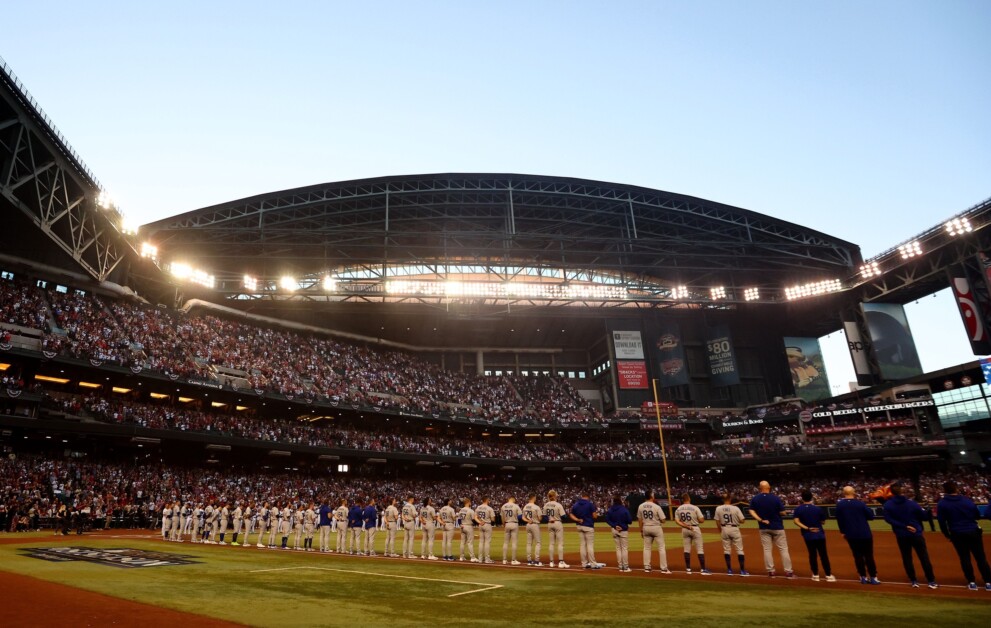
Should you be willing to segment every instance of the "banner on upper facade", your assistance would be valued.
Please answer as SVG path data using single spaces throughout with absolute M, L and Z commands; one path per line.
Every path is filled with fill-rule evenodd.
M 623 390 L 638 389 L 648 389 L 648 382 L 646 364 L 643 360 L 635 361 L 627 360 L 621 361 L 617 360 L 616 367 L 618 387 Z
M 812 402 L 830 397 L 831 393 L 820 345 L 817 338 L 805 337 L 784 337 L 785 350 L 796 396 L 808 402 Z
M 644 357 L 642 337 L 640 331 L 633 331 L 613 330 L 612 335 L 616 360 L 643 360 Z
M 991 294 L 979 259 L 967 260 L 959 267 L 948 270 L 949 282 L 954 294 L 965 330 L 974 355 L 986 355 L 991 353 Z
M 871 338 L 872 348 L 880 369 L 882 378 L 886 380 L 898 380 L 921 375 L 923 371 L 903 306 L 899 304 L 885 303 L 864 303 L 862 306 L 868 330 Z
M 653 332 L 651 336 L 651 344 L 653 356 L 653 364 L 656 370 L 656 375 L 660 382 L 662 387 L 669 387 L 687 385 L 690 380 L 681 331 L 677 323 L 662 322 L 653 326 Z
M 843 327 L 852 361 L 857 378 L 857 383 L 862 386 L 871 386 L 874 382 L 874 377 L 870 367 L 869 354 L 871 348 L 870 340 L 862 336 L 859 325 L 856 321 L 843 321 Z
M 729 328 L 725 325 L 716 325 L 707 329 L 706 346 L 706 352 L 709 368 L 710 380 L 714 386 L 728 386 L 740 384 L 740 378 Z

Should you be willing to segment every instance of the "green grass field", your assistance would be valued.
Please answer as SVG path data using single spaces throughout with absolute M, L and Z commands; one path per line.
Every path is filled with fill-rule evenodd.
M 83 537 L 59 543 L 100 548 L 134 548 L 188 555 L 198 562 L 192 565 L 129 569 L 82 562 L 53 563 L 25 556 L 18 549 L 54 545 L 49 536 L 25 536 L 22 543 L 0 545 L 0 569 L 140 602 L 259 626 L 402 625 L 467 621 L 474 625 L 593 624 L 641 626 L 648 622 L 683 620 L 698 626 L 714 625 L 753 626 L 819 626 L 838 623 L 880 626 L 936 621 L 942 626 L 974 626 L 987 614 L 991 597 L 982 592 L 975 600 L 866 590 L 833 590 L 777 584 L 736 584 L 726 577 L 698 578 L 623 575 L 613 570 L 591 573 L 578 569 L 557 571 L 342 556 L 160 542 L 147 539 Z M 603 534 L 596 548 L 612 561 L 612 545 Z M 578 550 L 575 535 L 566 535 L 568 552 Z M 639 535 L 632 535 L 631 552 L 641 550 Z M 494 545 L 496 558 L 501 560 L 501 539 Z M 675 534 L 668 532 L 668 547 L 676 542 Z

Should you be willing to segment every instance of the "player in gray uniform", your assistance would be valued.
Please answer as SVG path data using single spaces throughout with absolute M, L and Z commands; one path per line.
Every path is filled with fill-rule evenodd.
M 448 499 L 445 504 L 438 513 L 438 519 L 442 527 L 442 545 L 443 559 L 447 561 L 454 561 L 453 544 L 455 525 L 457 515 L 452 505 L 454 499 Z
M 229 503 L 225 502 L 219 513 L 219 545 L 227 545 L 225 538 L 226 533 L 230 520 L 230 514 Z
M 541 542 L 541 538 L 540 523 L 542 515 L 542 510 L 536 503 L 536 495 L 532 494 L 528 496 L 528 503 L 523 507 L 522 514 L 522 518 L 526 525 L 526 547 L 527 565 L 532 566 L 543 566 L 540 560 Z
M 711 575 L 710 571 L 706 569 L 702 534 L 700 526 L 705 519 L 700 509 L 692 504 L 690 494 L 682 494 L 682 504 L 675 510 L 675 521 L 682 529 L 686 573 L 691 574 L 691 552 L 693 545 L 696 549 L 700 565 L 700 574 L 705 575 Z
M 219 526 L 219 508 L 214 507 L 213 504 L 209 504 L 205 509 L 206 517 L 206 525 L 203 532 L 206 544 L 216 544 L 217 530 Z
M 162 511 L 162 540 L 166 541 L 170 541 L 170 534 L 172 527 L 172 508 L 170 503 L 166 502 Z
M 238 539 L 243 523 L 243 510 L 239 502 L 235 502 L 235 507 L 231 514 L 232 524 L 233 528 L 232 535 L 231 546 L 239 546 Z
M 458 518 L 461 524 L 460 558 L 461 562 L 465 560 L 465 545 L 467 544 L 468 553 L 470 558 L 470 562 L 476 563 L 480 560 L 475 556 L 474 549 L 474 524 L 476 520 L 476 513 L 471 507 L 471 499 L 464 499 L 463 506 L 458 512 Z
M 314 551 L 312 547 L 315 529 L 319 518 L 312 501 L 303 513 L 304 550 L 308 552 Z
M 292 518 L 293 544 L 293 550 L 301 550 L 303 547 L 302 543 L 303 539 L 304 516 L 304 512 L 302 508 L 302 504 L 297 504 L 293 511 Z
M 273 503 L 273 505 L 269 511 L 269 525 L 270 531 L 268 539 L 268 549 L 276 549 L 278 537 L 279 536 L 282 523 L 282 512 L 280 508 L 278 508 L 277 503 Z
M 503 564 L 507 564 L 508 559 L 512 565 L 520 565 L 519 561 L 516 559 L 518 543 L 519 519 L 522 513 L 521 508 L 517 505 L 515 497 L 509 497 L 507 501 L 501 508 L 501 513 L 504 529 L 504 537 L 502 559 Z
M 479 559 L 481 563 L 490 564 L 494 562 L 491 558 L 491 544 L 493 533 L 493 523 L 495 519 L 495 512 L 489 504 L 490 499 L 486 496 L 476 510 L 475 519 L 479 526 Z
M 288 501 L 281 512 L 281 518 L 280 533 L 282 540 L 282 549 L 289 550 L 288 541 L 291 528 L 293 512 Z
M 257 535 L 257 541 L 256 548 L 265 548 L 265 537 L 270 515 L 269 503 L 264 501 L 263 505 L 258 508 L 257 513 L 256 527 Z
M 243 529 L 244 539 L 241 547 L 250 547 L 249 537 L 251 533 L 253 533 L 257 523 L 258 515 L 257 510 L 254 506 L 253 502 L 247 502 L 243 512 Z
M 407 559 L 411 559 L 415 558 L 414 553 L 416 521 L 419 515 L 412 496 L 408 496 L 406 503 L 402 506 L 401 515 L 401 520 L 404 532 L 403 547 L 402 557 Z
M 182 523 L 181 506 L 181 502 L 177 500 L 174 503 L 172 509 L 172 524 L 170 532 L 170 540 L 177 542 L 181 540 L 181 527 Z
M 346 499 L 342 499 L 338 508 L 333 511 L 333 519 L 336 526 L 336 543 L 335 552 L 344 554 L 348 552 L 347 543 L 348 517 L 348 504 Z M 330 551 L 329 537 L 322 551 Z M 324 543 L 322 535 L 323 533 L 321 527 L 321 543 Z
M 715 509 L 714 516 L 717 527 L 719 528 L 728 575 L 734 575 L 731 559 L 731 551 L 735 548 L 739 563 L 739 576 L 750 576 L 745 567 L 745 561 L 742 537 L 739 527 L 745 522 L 745 516 L 740 508 L 732 504 L 733 496 L 728 493 L 723 495 L 723 504 Z
M 660 573 L 665 574 L 671 574 L 667 562 L 665 540 L 662 525 L 666 518 L 664 511 L 656 502 L 656 494 L 652 491 L 648 491 L 646 495 L 646 501 L 640 504 L 637 511 L 637 519 L 639 523 L 643 540 L 643 559 L 644 571 L 650 573 L 652 566 L 652 554 L 654 546 L 658 546 Z
M 399 511 L 396 506 L 397 501 L 395 498 L 391 498 L 388 505 L 383 514 L 386 535 L 384 555 L 390 557 L 398 557 L 398 554 L 394 551 L 398 525 L 399 515 Z
M 192 510 L 192 530 L 191 543 L 201 543 L 201 528 L 203 524 L 204 512 L 201 502 Z
M 419 512 L 420 526 L 422 538 L 421 545 L 421 559 L 434 560 L 438 560 L 433 551 L 436 534 L 436 525 L 438 521 L 438 516 L 437 512 L 432 505 L 430 497 L 423 499 L 422 507 Z
M 183 536 L 191 533 L 192 527 L 192 514 L 194 507 L 193 503 L 187 501 L 181 511 L 181 525 L 179 542 L 183 542 Z
M 554 490 L 548 491 L 548 501 L 544 503 L 543 511 L 548 520 L 550 565 L 554 566 L 555 547 L 557 548 L 559 561 L 556 565 L 560 568 L 568 568 L 569 566 L 564 560 L 564 551 L 563 528 L 562 520 L 565 515 L 565 510 L 561 504 L 556 501 L 559 494 Z

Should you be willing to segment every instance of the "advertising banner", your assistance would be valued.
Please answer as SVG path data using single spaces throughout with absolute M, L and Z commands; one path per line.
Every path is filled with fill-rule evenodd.
M 831 396 L 831 392 L 819 342 L 817 338 L 803 337 L 784 337 L 785 350 L 796 396 L 808 402 L 814 402 Z
M 648 379 L 645 361 L 616 361 L 616 370 L 618 378 L 618 387 L 623 390 L 634 389 L 648 389 Z
M 862 337 L 858 324 L 854 321 L 843 321 L 843 327 L 848 343 L 848 348 L 850 353 L 857 379 L 858 384 L 862 386 L 868 386 L 874 384 L 874 377 L 870 368 L 869 358 L 870 344 L 868 339 Z
M 652 327 L 651 342 L 654 363 L 659 381 L 662 387 L 669 387 L 687 385 L 690 380 L 681 331 L 678 323 L 662 322 Z
M 740 384 L 740 379 L 730 333 L 728 327 L 724 325 L 716 325 L 707 329 L 706 352 L 709 367 L 710 381 L 716 386 L 728 386 Z
M 638 331 L 622 331 L 618 330 L 612 332 L 616 360 L 644 360 L 643 346 L 641 333 Z
M 991 353 L 991 298 L 983 270 L 977 260 L 968 260 L 960 267 L 948 271 L 950 284 L 974 355 L 986 355 Z
M 898 380 L 921 375 L 923 371 L 903 306 L 899 304 L 875 303 L 864 303 L 862 306 L 876 359 L 880 368 L 882 377 L 887 380 Z

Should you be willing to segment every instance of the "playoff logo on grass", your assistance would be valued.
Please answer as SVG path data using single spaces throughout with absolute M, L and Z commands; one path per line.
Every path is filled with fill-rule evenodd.
M 23 555 L 53 562 L 63 562 L 82 561 L 124 568 L 155 567 L 194 564 L 198 561 L 190 560 L 190 556 L 126 548 L 106 549 L 100 549 L 88 547 L 38 547 L 19 550 Z

